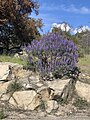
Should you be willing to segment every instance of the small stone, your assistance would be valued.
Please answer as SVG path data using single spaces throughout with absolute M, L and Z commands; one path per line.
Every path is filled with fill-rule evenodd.
M 46 102 L 46 111 L 47 113 L 51 113 L 53 109 L 54 110 L 57 110 L 59 106 L 58 105 L 57 101 L 51 100 L 50 100 Z
M 39 87 L 43 86 L 44 85 L 40 82 L 39 81 L 36 85 Z

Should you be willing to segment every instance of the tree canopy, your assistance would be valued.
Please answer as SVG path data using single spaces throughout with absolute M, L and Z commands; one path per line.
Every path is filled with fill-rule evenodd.
M 19 17 L 23 18 L 27 16 L 27 14 L 31 14 L 32 11 L 35 11 L 36 14 L 38 14 L 38 10 L 39 6 L 38 3 L 31 0 L 0 0 L 0 16 L 1 14 L 0 19 L 0 25 L 4 24 L 7 20 L 15 22 L 13 21 L 18 21 L 16 20 L 20 18 L 17 17 Z
M 28 19 L 28 16 L 30 16 L 32 12 L 35 12 L 36 15 L 38 15 L 38 11 L 39 5 L 37 1 L 33 0 L 0 0 L 0 44 L 4 44 L 4 46 L 7 40 L 7 43 L 11 45 L 12 42 L 12 45 L 16 45 L 13 43 L 18 43 L 20 45 L 24 44 L 22 43 L 26 43 L 30 42 L 29 43 L 36 37 L 40 36 L 40 33 L 38 29 L 38 28 L 42 29 L 41 28 L 43 24 L 42 23 L 42 19 L 34 20 L 36 19 L 29 17 Z M 15 36 L 13 37 L 11 39 L 11 36 Z M 19 43 L 18 41 L 19 39 Z M 9 46 L 8 44 L 7 46 Z

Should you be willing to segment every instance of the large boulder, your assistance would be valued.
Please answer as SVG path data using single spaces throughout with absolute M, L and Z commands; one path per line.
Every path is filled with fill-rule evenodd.
M 26 109 L 28 108 L 28 104 L 29 106 L 30 104 L 33 100 L 37 93 L 33 90 L 29 90 L 31 91 L 20 91 L 14 92 L 14 93 L 10 99 L 9 102 L 10 104 L 17 108 L 21 108 Z
M 46 89 L 42 89 L 41 91 L 38 91 L 38 93 L 34 90 L 19 91 L 13 93 L 12 97 L 10 98 L 9 103 L 15 107 L 20 108 L 26 109 L 29 110 L 34 110 L 42 104 L 42 102 L 46 102 L 52 99 L 52 93 L 53 91 L 49 88 L 44 88 Z
M 59 79 L 60 80 L 48 81 L 47 82 L 48 87 L 52 88 L 55 92 L 54 93 L 55 95 L 59 95 L 60 96 L 62 92 L 66 85 L 68 85 L 68 84 L 70 80 L 70 79 L 63 80 Z
M 11 80 L 17 78 L 18 79 L 28 77 L 31 73 L 30 72 L 23 69 L 23 66 L 15 63 L 5 62 L 1 62 L 0 65 L 0 81 Z
M 75 86 L 78 96 L 79 96 L 84 99 L 88 101 L 86 102 L 90 102 L 90 84 L 82 83 L 84 82 L 77 81 L 76 86 Z

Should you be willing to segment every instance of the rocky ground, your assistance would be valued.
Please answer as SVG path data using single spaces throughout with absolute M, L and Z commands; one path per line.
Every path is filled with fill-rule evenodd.
M 6 63 L 1 62 L 0 65 L 0 115 L 6 120 L 11 120 L 9 119 L 16 120 L 64 120 L 89 120 L 90 118 L 90 78 L 89 74 L 83 74 L 81 73 L 77 82 L 73 84 L 72 80 L 70 79 L 62 78 L 64 79 L 59 79 L 52 81 L 44 81 L 41 79 L 40 78 L 38 73 L 32 73 L 34 72 L 24 70 L 23 68 L 24 67 L 17 64 L 10 63 L 6 62 Z M 66 104 L 65 101 L 65 97 L 72 95 L 72 98 L 69 98 L 69 102 L 68 100 Z M 73 90 L 73 85 L 75 85 L 75 89 L 72 94 L 72 92 L 71 91 Z
M 77 111 L 77 113 L 75 113 L 68 115 L 64 116 L 66 115 L 62 116 L 58 116 L 54 115 L 50 114 L 52 115 L 48 114 L 48 115 L 43 112 L 39 112 L 39 113 L 36 111 L 31 112 L 29 111 L 23 111 L 17 110 L 19 111 L 15 110 L 14 111 L 10 110 L 12 111 L 7 111 L 6 114 L 6 118 L 3 119 L 6 120 L 90 120 L 90 114 L 85 113 L 85 111 Z

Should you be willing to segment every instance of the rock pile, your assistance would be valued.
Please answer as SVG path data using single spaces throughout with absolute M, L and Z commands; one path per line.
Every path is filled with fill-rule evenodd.
M 66 87 L 67 89 L 70 84 L 71 79 L 62 80 L 60 79 L 52 81 L 44 81 L 40 79 L 39 80 L 39 75 L 38 73 L 34 73 L 30 71 L 27 71 L 22 68 L 24 67 L 17 64 L 5 63 L 0 63 L 0 101 L 2 104 L 7 103 L 10 107 L 19 109 L 30 110 L 43 109 L 46 113 L 50 113 L 53 111 L 58 111 L 54 113 L 58 115 L 59 115 L 59 109 L 61 112 L 61 106 L 57 100 L 57 96 L 58 98 L 62 98 L 62 96 L 65 96 L 65 98 L 67 94 L 65 92 L 65 95 L 62 94 Z M 89 103 L 90 101 L 90 97 L 88 95 L 90 92 L 90 85 L 87 85 L 83 83 L 79 82 L 76 83 L 76 88 L 77 94 L 81 97 L 85 98 Z M 70 107 L 68 108 L 75 109 L 71 107 Z M 70 90 L 70 85 L 69 88 L 68 90 Z

